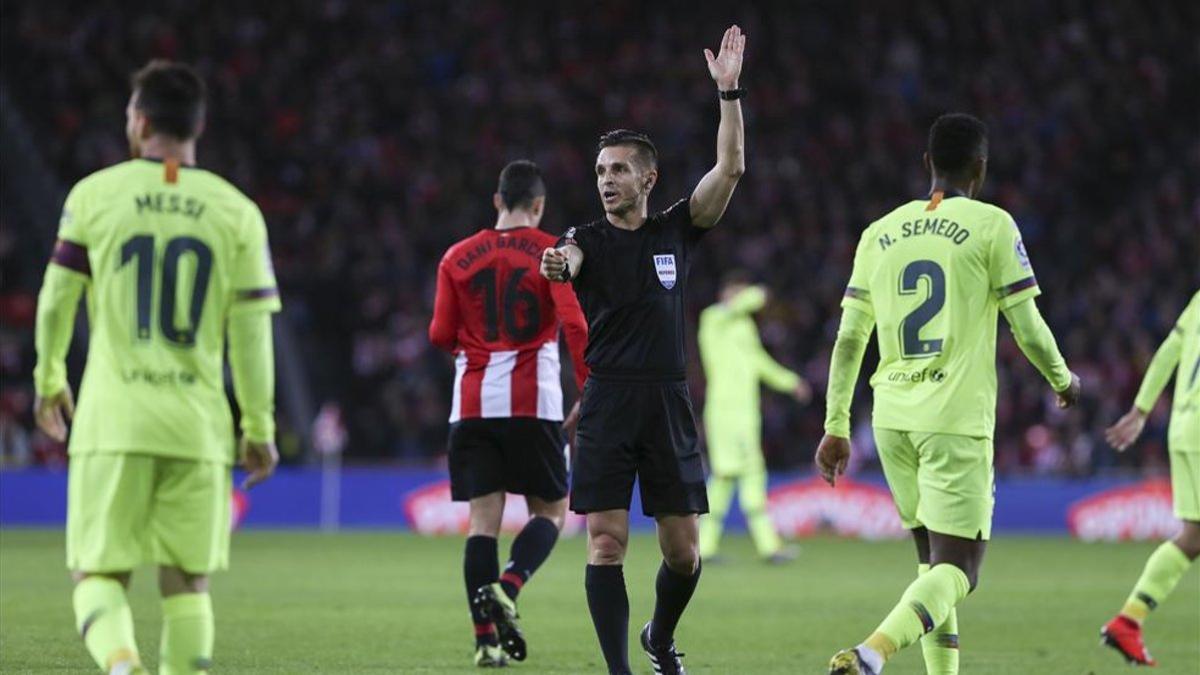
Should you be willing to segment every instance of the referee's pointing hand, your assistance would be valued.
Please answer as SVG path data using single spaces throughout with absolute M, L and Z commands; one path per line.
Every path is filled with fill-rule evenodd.
M 548 248 L 543 251 L 541 262 L 540 271 L 542 276 L 551 281 L 560 282 L 564 281 L 563 274 L 567 265 L 567 256 L 561 251 L 554 248 Z

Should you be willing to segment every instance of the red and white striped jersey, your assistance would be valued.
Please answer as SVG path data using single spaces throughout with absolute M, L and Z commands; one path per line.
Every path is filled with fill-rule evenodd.
M 485 229 L 451 246 L 439 263 L 434 313 L 428 333 L 433 345 L 455 354 L 455 375 L 450 423 L 475 418 L 531 417 L 560 422 L 564 417 L 557 329 L 562 325 L 580 391 L 588 374 L 583 355 L 587 340 L 587 325 L 571 285 L 551 283 L 539 275 L 541 251 L 554 245 L 556 237 L 533 227 L 504 230 Z

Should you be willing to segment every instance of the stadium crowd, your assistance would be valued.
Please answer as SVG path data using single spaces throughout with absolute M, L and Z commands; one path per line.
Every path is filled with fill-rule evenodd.
M 734 8 L 703 3 L 573 3 L 312 1 L 218 4 L 165 0 L 131 22 L 122 2 L 21 3 L 7 7 L 2 27 L 3 82 L 63 186 L 128 155 L 122 131 L 129 73 L 153 56 L 195 63 L 210 83 L 210 110 L 200 164 L 229 178 L 260 204 L 267 218 L 287 317 L 299 337 L 315 403 L 341 406 L 351 457 L 425 462 L 443 454 L 452 372 L 450 360 L 427 342 L 436 263 L 447 245 L 494 220 L 491 198 L 499 168 L 522 156 L 543 166 L 550 191 L 544 227 L 553 233 L 600 216 L 591 164 L 596 136 L 616 126 L 646 131 L 659 144 L 662 177 L 651 204 L 660 209 L 685 196 L 712 161 L 717 105 L 701 52 L 734 20 L 752 37 L 745 70 L 748 172 L 720 228 L 706 238 L 693 274 L 692 314 L 715 299 L 717 281 L 728 269 L 747 269 L 771 290 L 772 302 L 759 318 L 765 345 L 779 360 L 805 374 L 822 392 L 842 294 L 859 231 L 897 203 L 927 194 L 921 159 L 928 124 L 946 110 L 980 114 L 992 131 L 986 198 L 1010 210 L 1021 227 L 1043 292 L 1039 304 L 1085 388 L 1083 405 L 1066 413 L 1055 410 L 1048 388 L 1006 334 L 1000 344 L 997 471 L 1074 476 L 1119 469 L 1154 472 L 1165 468 L 1166 401 L 1159 402 L 1144 441 L 1120 457 L 1103 442 L 1102 430 L 1130 405 L 1147 362 L 1200 282 L 1200 50 L 1187 26 L 1197 26 L 1200 4 L 1185 2 L 856 3 L 740 3 Z M 4 275 L 0 440 L 7 455 L 50 461 L 59 451 L 31 432 L 32 306 L 48 251 L 46 237 L 31 234 L 56 222 L 14 222 L 5 214 L 0 244 Z M 773 469 L 807 468 L 822 430 L 823 400 L 804 407 L 772 394 L 765 398 L 765 451 Z M 863 376 L 855 410 L 859 448 L 869 448 L 869 389 Z M 703 374 L 695 358 L 692 391 L 703 392 Z

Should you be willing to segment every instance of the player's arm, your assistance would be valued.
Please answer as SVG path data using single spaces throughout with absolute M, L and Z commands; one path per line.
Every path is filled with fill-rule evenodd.
M 589 372 L 584 357 L 588 339 L 588 327 L 574 290 L 565 284 L 552 284 L 550 289 L 556 315 L 563 328 L 563 334 L 572 361 L 577 390 L 580 395 L 576 400 L 563 423 L 563 430 L 568 436 L 572 447 L 576 445 L 574 435 L 581 413 L 582 394 Z
M 563 333 L 572 361 L 576 383 L 581 393 L 588 375 L 588 368 L 584 360 L 584 356 L 588 340 L 588 327 L 577 297 L 570 287 L 554 283 L 551 287 L 551 297 L 556 315 L 563 328 Z
M 56 243 L 38 298 L 35 329 L 35 345 L 37 361 L 34 371 L 35 399 L 34 411 L 37 424 L 49 437 L 61 442 L 66 440 L 68 422 L 73 414 L 74 403 L 72 393 L 67 382 L 65 361 L 72 337 L 78 304 L 90 281 L 90 271 L 86 247 L 70 240 L 59 239 Z
M 433 345 L 447 352 L 453 352 L 457 346 L 457 336 L 460 323 L 460 317 L 457 297 L 450 272 L 445 259 L 438 266 L 435 296 L 434 311 L 428 331 L 429 339 Z
M 279 459 L 275 445 L 274 394 L 275 389 L 272 314 L 280 310 L 281 306 L 269 250 L 265 224 L 257 206 L 250 205 L 246 212 L 247 220 L 233 266 L 233 294 L 226 326 L 229 360 L 235 394 L 241 413 L 241 427 L 240 456 L 242 465 L 249 473 L 241 487 L 249 488 L 271 477 Z
M 690 198 L 689 209 L 692 222 L 696 227 L 709 228 L 715 225 L 724 213 L 737 183 L 745 171 L 744 142 L 744 129 L 740 100 L 721 100 L 720 104 L 720 120 L 717 137 L 717 163 L 699 182 Z M 719 52 L 715 57 L 709 48 L 704 50 L 710 74 L 716 83 L 719 91 L 730 91 L 738 88 L 746 38 L 736 24 L 725 31 Z
M 759 340 L 755 356 L 755 361 L 759 377 L 763 384 L 769 388 L 778 392 L 791 394 L 803 404 L 811 398 L 811 389 L 806 381 L 798 374 L 776 361 L 762 345 Z
M 763 347 L 756 331 L 752 358 L 758 378 L 768 387 L 779 392 L 790 393 L 800 402 L 807 402 L 811 396 L 811 390 L 807 383 L 797 374 L 776 361 Z M 725 316 L 747 316 L 761 310 L 767 303 L 767 290 L 761 286 L 753 285 L 743 289 L 727 301 L 728 311 Z
M 1183 342 L 1180 328 L 1176 326 L 1160 346 L 1151 361 L 1138 391 L 1132 408 L 1115 423 L 1105 431 L 1106 440 L 1119 451 L 1123 451 L 1135 442 L 1142 432 L 1149 413 L 1174 373 L 1181 358 Z
M 1064 358 L 1060 352 L 1054 337 L 1039 311 L 1033 297 L 1028 297 L 1002 310 L 1009 324 L 1017 344 L 1028 359 L 1049 383 L 1060 399 L 1060 407 L 1067 407 L 1073 404 L 1078 395 L 1078 378 L 1069 369 Z
M 826 396 L 825 434 L 817 451 L 816 462 L 822 477 L 831 485 L 835 485 L 837 477 L 844 473 L 850 454 L 850 436 L 851 404 L 862 361 L 874 324 L 874 315 L 853 306 L 846 306 L 843 311 L 835 343 L 832 352 Z
M 246 489 L 268 478 L 273 472 L 278 459 L 274 443 L 275 434 L 274 369 L 273 332 L 270 312 L 259 311 L 236 314 L 230 317 L 227 326 L 229 359 L 235 394 L 241 414 L 242 448 L 243 461 L 250 473 L 243 485 Z
M 826 395 L 825 433 L 816 452 L 815 462 L 822 477 L 831 485 L 835 485 L 837 477 L 844 473 L 850 456 L 851 404 L 863 357 L 875 323 L 875 310 L 869 290 L 873 262 L 870 257 L 872 239 L 869 227 L 861 237 L 855 255 L 851 276 L 841 303 L 843 310 L 835 343 L 832 351 Z
M 743 289 L 728 300 L 727 307 L 732 313 L 740 315 L 748 315 L 757 312 L 766 306 L 767 300 L 767 291 L 761 286 L 753 285 Z
M 1017 225 L 1007 213 L 997 210 L 998 221 L 992 232 L 989 255 L 989 279 L 999 308 L 1005 317 L 1021 350 L 1049 383 L 1056 394 L 1058 407 L 1065 408 L 1073 406 L 1078 400 L 1081 390 L 1079 378 L 1070 372 L 1049 329 L 1032 300 L 1041 293 Z

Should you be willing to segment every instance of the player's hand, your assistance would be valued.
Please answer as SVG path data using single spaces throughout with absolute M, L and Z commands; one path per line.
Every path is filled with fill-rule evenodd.
M 825 434 L 821 441 L 816 454 L 815 463 L 823 479 L 832 486 L 836 486 L 837 478 L 845 472 L 851 452 L 850 439 Z
M 562 427 L 563 431 L 572 447 L 575 448 L 575 437 L 577 426 L 581 416 L 581 404 L 582 398 L 579 398 L 574 404 L 563 423 Z
M 736 24 L 725 31 L 718 53 L 715 57 L 710 49 L 704 49 L 704 53 L 710 74 L 716 83 L 719 90 L 728 90 L 737 88 L 742 65 L 746 37 Z
M 566 269 L 568 260 L 564 252 L 554 248 L 548 248 L 543 251 L 540 268 L 540 272 L 543 277 L 551 281 L 558 282 L 564 281 L 563 277 L 563 273 Z
M 804 379 L 802 377 L 793 392 L 794 399 L 802 405 L 806 405 L 811 401 L 812 395 L 811 385 Z
M 240 442 L 240 464 L 249 473 L 240 485 L 241 489 L 247 490 L 264 481 L 272 475 L 279 461 L 279 456 L 274 442 L 259 442 L 251 441 L 243 437 Z
M 1077 374 L 1071 373 L 1071 381 L 1067 388 L 1061 391 L 1056 392 L 1056 403 L 1059 409 L 1066 409 L 1074 406 L 1079 401 L 1081 390 L 1081 381 Z
M 66 442 L 69 422 L 73 417 L 74 411 L 73 395 L 70 386 L 66 385 L 59 393 L 46 397 L 36 396 L 34 403 L 34 413 L 37 426 L 52 439 L 58 442 Z
M 1133 407 L 1116 422 L 1105 430 L 1105 437 L 1109 444 L 1119 451 L 1124 451 L 1135 442 L 1142 432 L 1147 419 L 1147 414 Z

